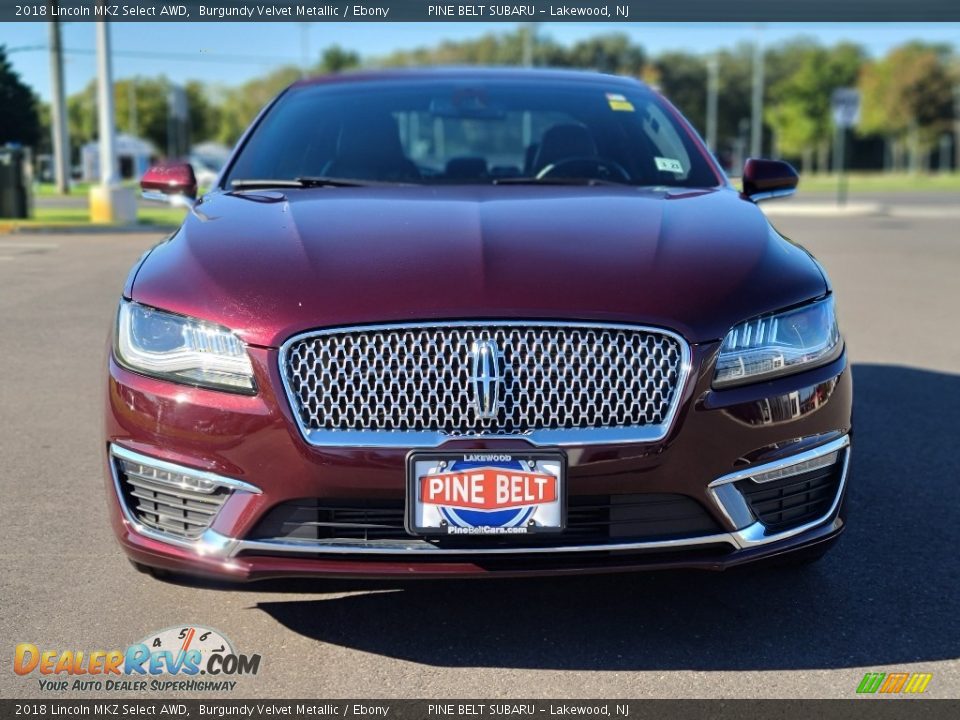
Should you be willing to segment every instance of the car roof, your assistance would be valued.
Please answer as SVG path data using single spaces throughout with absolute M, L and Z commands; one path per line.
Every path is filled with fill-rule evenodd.
M 633 87 L 647 87 L 643 82 L 633 78 L 583 70 L 501 67 L 432 67 L 422 68 L 377 69 L 353 71 L 305 78 L 292 83 L 291 88 L 329 84 L 348 84 L 370 82 L 401 82 L 423 80 L 481 81 L 486 80 L 522 80 L 562 84 L 574 82 L 579 84 L 586 83 L 606 86 L 617 85 Z

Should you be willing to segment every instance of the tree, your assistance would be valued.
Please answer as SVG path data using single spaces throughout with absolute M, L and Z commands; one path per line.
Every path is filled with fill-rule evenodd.
M 168 147 L 169 117 L 168 98 L 172 84 L 165 76 L 153 77 L 138 76 L 114 81 L 114 97 L 116 125 L 119 132 L 135 135 L 151 142 L 162 155 Z M 199 81 L 189 81 L 183 86 L 187 97 L 189 134 L 192 142 L 197 142 L 215 137 L 219 130 L 220 121 L 219 108 L 210 98 L 212 93 Z M 71 137 L 76 142 L 82 144 L 96 139 L 99 134 L 96 97 L 96 81 L 91 81 L 84 89 L 68 98 L 68 119 Z
M 118 131 L 126 133 L 134 134 L 152 143 L 161 155 L 165 153 L 168 145 L 169 102 L 168 97 L 172 84 L 163 76 L 153 78 L 138 76 L 116 81 L 114 86 L 115 117 Z M 131 101 L 135 110 L 135 114 L 131 114 Z
M 37 105 L 37 100 L 30 88 L 23 83 L 7 58 L 5 46 L 0 45 L 0 110 L 0 144 L 15 143 L 31 147 L 36 146 L 40 137 L 40 120 Z
M 612 33 L 579 41 L 566 52 L 562 64 L 566 66 L 586 69 L 609 73 L 640 77 L 646 64 L 646 55 L 641 46 L 632 44 L 628 36 L 622 33 Z
M 895 167 L 900 167 L 905 147 L 910 149 L 910 166 L 913 171 L 919 170 L 922 155 L 949 126 L 949 119 L 952 115 L 953 91 L 948 47 L 917 42 L 913 42 L 894 49 L 880 60 L 866 66 L 860 78 L 860 87 L 862 95 L 861 132 L 883 134 L 892 142 Z
M 96 99 L 96 87 L 95 82 L 91 82 L 81 91 L 70 95 L 67 99 L 67 117 L 69 133 L 72 142 L 81 145 L 93 140 L 97 134 Z
M 222 118 L 220 107 L 211 96 L 211 92 L 205 84 L 198 81 L 193 80 L 188 82 L 183 86 L 187 97 L 189 130 L 191 145 L 216 138 Z
M 784 156 L 801 158 L 804 172 L 810 167 L 815 149 L 819 151 L 821 169 L 824 169 L 826 153 L 834 131 L 830 109 L 831 97 L 835 89 L 855 85 L 861 68 L 865 61 L 865 53 L 860 46 L 850 43 L 841 43 L 829 49 L 813 45 L 802 47 L 797 46 L 789 61 L 782 64 L 784 71 L 780 79 L 771 83 L 765 121 L 776 131 L 780 151 Z
M 717 53 L 719 85 L 718 132 L 718 149 L 729 148 L 738 148 L 741 156 L 734 159 L 741 161 L 746 149 L 747 136 L 751 114 L 751 94 L 753 49 L 750 43 L 742 43 L 731 50 L 725 50 Z
M 706 115 L 707 69 L 703 59 L 692 54 L 681 52 L 665 52 L 654 60 L 655 76 L 649 73 L 646 79 L 657 86 L 662 92 L 690 121 L 701 133 L 705 132 Z
M 36 104 L 37 108 L 39 124 L 39 130 L 38 139 L 35 148 L 37 153 L 51 154 L 53 152 L 52 143 L 52 109 L 50 103 L 37 100 Z
M 226 90 L 219 111 L 220 117 L 216 134 L 216 139 L 228 145 L 235 143 L 242 133 L 261 109 L 282 90 L 301 77 L 301 72 L 297 67 L 284 66 L 263 77 L 249 81 L 238 87 Z
M 499 34 L 489 33 L 478 38 L 461 41 L 445 41 L 432 48 L 422 47 L 406 51 L 397 51 L 383 58 L 379 64 L 398 67 L 433 65 L 518 65 L 522 62 L 524 37 L 520 31 Z
M 347 50 L 335 44 L 324 49 L 317 70 L 321 73 L 337 73 L 357 67 L 360 63 L 360 57 L 356 52 Z

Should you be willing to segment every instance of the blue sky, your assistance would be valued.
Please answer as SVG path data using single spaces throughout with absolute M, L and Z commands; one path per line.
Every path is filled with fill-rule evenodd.
M 176 82 L 192 79 L 234 85 L 285 63 L 299 64 L 302 56 L 303 24 L 297 23 L 125 23 L 112 25 L 115 77 L 164 74 Z M 512 24 L 500 23 L 312 23 L 306 31 L 311 55 L 316 56 L 324 46 L 336 43 L 355 50 L 368 59 L 394 50 L 434 44 L 444 39 L 464 39 L 488 32 L 511 30 Z M 542 23 L 540 32 L 564 44 L 605 32 L 625 32 L 652 53 L 676 49 L 704 53 L 755 38 L 758 26 L 746 23 Z M 815 38 L 826 45 L 847 39 L 862 43 L 874 56 L 911 39 L 949 43 L 960 48 L 960 23 L 766 23 L 760 31 L 765 44 L 801 35 Z M 0 42 L 10 49 L 27 48 L 9 54 L 18 73 L 45 99 L 49 97 L 49 60 L 44 49 L 30 49 L 47 44 L 48 32 L 46 23 L 0 23 Z M 65 70 L 68 94 L 81 89 L 95 75 L 94 26 L 90 23 L 65 23 L 63 30 L 64 47 L 77 52 L 68 54 Z M 132 57 L 123 53 L 152 54 L 148 57 Z

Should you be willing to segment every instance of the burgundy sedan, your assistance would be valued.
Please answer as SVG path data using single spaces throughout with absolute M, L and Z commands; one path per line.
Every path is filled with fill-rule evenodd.
M 197 200 L 193 171 L 185 164 L 154 168 L 141 181 L 145 195 L 190 205 L 183 227 L 144 256 L 131 271 L 120 299 L 108 367 L 104 454 L 112 525 L 123 548 L 139 569 L 245 580 L 295 576 L 478 576 L 676 568 L 723 569 L 760 560 L 805 561 L 821 556 L 842 531 L 851 433 L 851 380 L 829 280 L 815 258 L 773 228 L 755 202 L 794 191 L 798 175 L 785 163 L 750 159 L 735 190 L 693 129 L 665 99 L 635 80 L 576 72 L 463 70 L 345 75 L 295 83 L 265 109 L 245 134 L 212 190 Z

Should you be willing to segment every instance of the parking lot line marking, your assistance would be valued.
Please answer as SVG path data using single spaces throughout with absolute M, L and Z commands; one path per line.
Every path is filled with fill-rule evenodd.
M 17 249 L 58 249 L 60 244 L 50 243 L 24 242 L 12 241 L 0 241 L 0 249 L 6 248 Z

